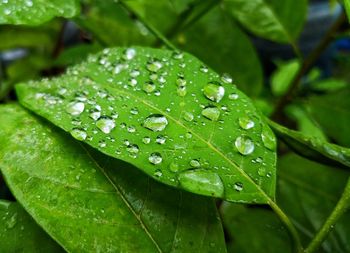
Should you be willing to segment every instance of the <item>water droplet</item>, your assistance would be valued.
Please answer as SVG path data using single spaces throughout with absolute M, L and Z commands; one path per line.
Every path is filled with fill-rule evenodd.
M 104 116 L 103 115 L 96 123 L 96 125 L 103 133 L 108 134 L 115 128 L 115 123 L 114 119 Z
M 136 69 L 135 69 L 130 72 L 130 76 L 135 78 L 136 77 L 140 75 L 140 71 Z
M 90 118 L 91 118 L 96 121 L 97 120 L 100 118 L 101 114 L 101 112 L 99 111 L 94 111 L 89 114 Z
M 130 111 L 131 114 L 133 115 L 137 115 L 139 112 L 137 108 L 135 107 L 136 108 L 132 108 Z
M 177 93 L 180 97 L 184 97 L 187 93 L 187 91 L 186 86 L 179 86 L 177 89 Z
M 254 120 L 253 122 L 250 118 L 246 117 L 240 117 L 238 121 L 239 121 L 239 123 L 240 127 L 247 130 L 253 128 L 255 125 Z
M 209 69 L 205 66 L 203 64 L 200 68 L 200 71 L 204 73 L 207 73 Z
M 66 112 L 74 116 L 80 115 L 84 110 L 85 106 L 85 104 L 81 102 L 77 102 L 75 101 L 70 103 L 69 103 L 66 108 Z
M 86 131 L 82 130 L 84 129 L 78 128 L 73 128 L 70 132 L 73 137 L 78 140 L 81 141 L 85 140 L 87 138 L 87 134 Z
M 169 167 L 170 171 L 174 172 L 175 173 L 179 171 L 179 165 L 177 163 L 171 162 L 173 163 L 170 163 Z
M 178 179 L 182 188 L 195 193 L 201 192 L 201 194 L 214 196 L 215 197 L 223 197 L 224 193 L 224 187 L 221 179 L 218 174 L 213 172 L 201 169 L 194 170 L 188 170 L 183 172 L 179 174 Z
M 229 99 L 231 100 L 235 100 L 238 99 L 239 95 L 236 93 L 232 93 L 229 95 Z
M 192 138 L 192 134 L 189 132 L 188 131 L 185 135 L 186 138 L 188 139 Z
M 125 50 L 124 55 L 124 59 L 129 60 L 133 59 L 136 55 L 136 50 L 133 48 L 129 48 Z
M 162 135 L 158 135 L 156 138 L 156 143 L 160 144 L 162 144 L 160 145 L 165 144 L 166 141 L 166 137 Z
M 213 121 L 217 121 L 219 119 L 220 115 L 220 110 L 216 107 L 206 107 L 206 108 L 202 110 L 201 114 L 205 117 Z
M 178 77 L 176 82 L 178 86 L 185 86 L 187 82 L 183 77 Z
M 8 229 L 12 229 L 17 223 L 17 213 L 14 213 L 10 218 L 6 220 L 6 225 Z
M 146 82 L 145 84 L 144 82 L 143 89 L 146 93 L 150 93 L 154 91 L 155 91 L 156 87 L 156 85 L 152 82 Z
M 194 159 L 190 161 L 190 166 L 196 168 L 200 167 L 201 166 L 200 162 L 196 159 Z
M 146 66 L 147 69 L 152 72 L 156 72 L 162 68 L 163 66 L 163 64 L 158 60 L 154 59 L 154 60 L 148 62 Z
M 223 73 L 221 77 L 221 79 L 224 83 L 231 84 L 233 81 L 232 77 L 227 73 Z
M 241 192 L 243 189 L 243 183 L 239 182 L 236 182 L 234 185 L 234 189 L 239 192 Z
M 129 144 L 126 149 L 127 149 L 128 152 L 132 154 L 137 154 L 139 152 L 139 148 L 138 145 L 134 144 Z
M 187 122 L 191 122 L 194 118 L 194 115 L 192 113 L 188 112 L 184 112 L 183 116 L 184 120 L 189 121 Z
M 99 141 L 98 147 L 99 146 L 101 148 L 107 147 L 106 146 L 106 142 L 103 140 Z
M 131 78 L 129 81 L 129 85 L 133 87 L 135 87 L 137 84 L 137 80 L 135 78 Z
M 265 176 L 266 174 L 266 169 L 264 167 L 260 167 L 258 170 L 258 175 L 261 176 Z
M 184 53 L 178 52 L 174 52 L 172 56 L 173 56 L 174 59 L 182 59 L 184 55 L 182 54 Z
M 149 144 L 151 140 L 151 138 L 147 136 L 145 136 L 144 138 L 143 136 L 142 142 L 145 144 Z
M 237 148 L 238 152 L 242 154 L 243 155 L 247 155 L 251 154 L 254 150 L 254 142 L 248 137 L 243 135 L 238 137 L 237 137 L 235 141 L 235 147 Z
M 155 165 L 160 164 L 162 161 L 162 157 L 160 153 L 156 152 L 155 152 L 151 154 L 148 159 L 150 163 L 151 163 Z
M 156 114 L 155 114 L 148 116 L 144 121 L 142 126 L 153 131 L 163 131 L 168 124 L 168 121 L 166 117 L 162 115 Z
M 132 126 L 128 126 L 127 130 L 129 133 L 133 133 L 137 131 L 136 130 L 135 126 L 131 125 Z
M 225 91 L 224 87 L 222 86 L 218 83 L 210 82 L 204 87 L 203 91 L 205 96 L 212 101 L 216 102 L 220 102 L 223 97 L 224 97 Z
M 163 174 L 161 170 L 160 169 L 156 169 L 154 173 L 154 176 L 159 177 L 161 177 Z
M 276 140 L 275 136 L 272 131 L 268 126 L 264 125 L 262 127 L 262 131 L 261 136 L 263 143 L 265 147 L 271 150 L 275 150 L 276 148 Z

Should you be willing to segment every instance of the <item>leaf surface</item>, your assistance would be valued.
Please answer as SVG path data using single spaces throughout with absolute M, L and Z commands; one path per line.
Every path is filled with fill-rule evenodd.
M 0 106 L 2 127 L 0 134 L 0 142 L 4 144 L 0 150 L 0 167 L 11 190 L 17 199 L 37 222 L 57 241 L 69 252 L 192 252 L 196 250 L 203 252 L 226 252 L 221 223 L 213 200 L 181 191 L 159 184 L 131 166 L 120 161 L 106 156 L 79 143 L 62 131 L 35 117 L 17 105 Z
M 5 0 L 0 2 L 0 24 L 30 25 L 33 26 L 39 25 L 46 22 L 55 17 L 61 17 L 70 18 L 76 15 L 80 12 L 80 8 L 79 1 L 75 0 L 49 0 L 51 1 L 44 0 Z
M 0 252 L 26 252 L 30 253 L 41 252 L 64 252 L 64 250 L 43 231 L 25 211 L 18 203 L 8 201 L 4 200 L 0 200 L 0 248 Z M 40 245 L 37 243 L 40 242 Z
M 294 44 L 297 37 L 302 29 L 306 14 L 307 6 L 307 0 L 286 0 L 282 1 L 278 0 L 253 0 L 249 1 L 243 0 L 225 0 L 226 7 L 230 9 L 232 14 L 250 31 L 259 36 L 278 42 Z
M 130 163 L 134 165 L 159 181 L 199 194 L 224 198 L 231 201 L 265 203 L 269 202 L 274 196 L 275 183 L 276 141 L 272 132 L 248 98 L 233 85 L 227 77 L 222 77 L 206 67 L 197 59 L 186 53 L 175 53 L 171 51 L 136 47 L 127 49 L 107 49 L 83 63 L 69 70 L 67 74 L 54 79 L 17 85 L 17 93 L 22 104 L 72 134 L 77 140 L 82 140 L 104 153 Z

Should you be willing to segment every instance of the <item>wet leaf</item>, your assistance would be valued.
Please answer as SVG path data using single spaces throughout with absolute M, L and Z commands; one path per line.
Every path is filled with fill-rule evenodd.
M 4 0 L 0 2 L 0 24 L 31 25 L 39 25 L 46 22 L 55 17 L 61 17 L 70 18 L 76 15 L 80 12 L 80 8 L 79 1 L 75 0 L 52 0 L 48 1 L 44 0 Z
M 0 200 L 0 242 L 1 240 L 0 249 L 1 252 L 40 252 L 63 252 L 65 251 L 42 230 L 18 203 L 6 201 L 7 200 Z
M 171 51 L 136 47 L 130 48 L 106 49 L 101 53 L 91 57 L 88 61 L 70 69 L 67 74 L 54 79 L 17 85 L 17 93 L 22 104 L 72 134 L 76 138 L 85 142 L 104 153 L 130 163 L 161 182 L 200 194 L 224 198 L 231 201 L 265 203 L 274 197 L 275 181 L 275 137 L 249 99 L 231 83 L 203 65 L 203 63 L 187 53 L 176 53 Z M 219 118 L 206 115 L 202 115 L 202 110 L 208 106 L 215 107 L 220 111 Z M 246 118 L 254 123 L 254 127 L 242 127 L 239 122 L 239 118 Z M 263 166 L 267 174 L 259 175 L 257 170 Z M 237 192 L 236 183 L 242 185 L 242 190 Z M 187 175 L 191 171 L 191 180 L 181 174 Z
M 248 1 L 244 0 L 225 0 L 226 7 L 230 9 L 232 14 L 249 30 L 258 36 L 278 42 L 289 43 L 295 43 L 295 41 L 302 29 L 306 15 L 307 7 L 307 0 L 286 0 L 282 1 L 278 0 L 252 0 Z
M 286 128 L 274 122 L 270 121 L 269 120 L 269 124 L 276 134 L 279 137 L 289 146 L 295 151 L 302 156 L 309 158 L 316 161 L 323 161 L 324 163 L 333 164 L 340 166 L 344 165 L 350 168 L 350 149 L 334 144 L 325 141 L 316 137 L 306 135 L 300 132 Z
M 198 196 L 159 184 L 131 166 L 80 144 L 62 131 L 35 117 L 17 105 L 0 106 L 2 128 L 0 135 L 0 141 L 3 145 L 0 150 L 0 167 L 13 194 L 29 213 L 45 230 L 69 252 L 193 252 L 197 249 L 201 252 L 226 252 L 221 224 L 213 199 Z

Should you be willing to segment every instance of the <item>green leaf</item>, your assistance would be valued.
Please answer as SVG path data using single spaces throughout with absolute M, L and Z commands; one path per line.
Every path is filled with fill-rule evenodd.
M 98 45 L 94 44 L 78 44 L 80 45 L 70 47 L 61 52 L 59 56 L 55 59 L 54 64 L 56 66 L 67 66 L 76 64 L 81 62 L 86 59 L 89 54 L 95 53 L 101 50 L 101 49 Z
M 350 149 L 333 144 L 329 143 L 318 138 L 312 136 L 308 136 L 300 132 L 288 129 L 272 121 L 269 121 L 269 124 L 272 128 L 278 137 L 279 137 L 289 146 L 295 151 L 299 154 L 306 157 L 319 162 L 322 160 L 324 163 L 333 164 L 340 166 L 344 165 L 350 167 Z
M 348 0 L 343 0 L 345 9 L 349 22 L 350 22 L 350 1 Z
M 61 17 L 70 18 L 76 15 L 80 12 L 80 6 L 78 0 L 49 0 L 51 1 L 43 0 L 5 0 L 0 2 L 0 24 L 30 25 L 34 26 L 39 25 L 46 22 L 55 17 Z
M 307 0 L 252 0 L 248 1 L 244 0 L 224 0 L 227 7 L 231 12 L 248 30 L 261 37 L 278 42 L 295 44 L 297 38 L 302 29 L 306 15 L 307 7 Z
M 49 252 L 64 252 L 62 248 L 47 235 L 33 220 L 18 203 L 6 201 L 7 200 L 0 200 L 0 242 L 1 240 L 0 249 L 1 252 Z
M 306 105 L 309 112 L 312 117 L 321 127 L 324 131 L 330 138 L 335 140 L 339 144 L 350 148 L 350 128 L 348 127 L 350 123 L 350 102 L 349 98 L 350 94 L 350 89 L 348 88 L 320 96 L 312 96 L 306 101 Z
M 229 14 L 223 11 L 221 7 L 216 7 L 203 17 L 196 23 L 183 33 L 178 36 L 177 40 L 180 47 L 196 56 L 206 63 L 208 66 L 221 73 L 228 73 L 233 77 L 235 82 L 240 89 L 250 96 L 258 96 L 261 91 L 263 83 L 263 77 L 262 68 L 255 49 L 247 36 L 238 26 Z
M 332 211 L 341 195 L 345 185 L 349 176 L 349 172 L 340 169 L 336 169 L 312 162 L 295 155 L 285 155 L 279 160 L 278 167 L 278 182 L 277 203 L 283 208 L 299 230 L 304 245 L 307 245 L 322 225 Z M 316 252 L 342 253 L 350 251 L 350 214 L 348 211 L 337 223 L 327 240 L 322 245 L 322 250 Z
M 213 200 L 181 191 L 159 184 L 131 166 L 120 161 L 106 156 L 76 142 L 65 133 L 58 129 L 50 127 L 46 122 L 33 116 L 15 104 L 0 107 L 2 127 L 0 134 L 1 147 L 0 152 L 0 167 L 10 188 L 17 199 L 38 223 L 69 252 L 176 252 L 192 252 L 196 250 L 203 252 L 225 252 L 225 244 L 220 220 Z
M 292 245 L 287 231 L 279 219 L 271 210 L 258 207 L 249 207 L 242 205 L 224 202 L 220 209 L 222 214 L 224 225 L 229 237 L 228 248 L 228 252 L 232 252 L 248 253 L 252 252 L 257 253 L 292 253 Z
M 330 79 L 327 79 L 315 82 L 311 84 L 311 88 L 316 91 L 327 92 L 331 92 L 336 91 L 340 89 L 344 88 L 348 86 L 348 84 L 346 81 L 338 79 L 332 78 L 328 78 Z
M 300 64 L 298 60 L 294 59 L 289 61 L 285 63 L 281 63 L 278 67 L 278 69 L 272 74 L 271 79 L 271 87 L 272 93 L 276 96 L 281 96 L 285 94 L 288 90 L 293 80 L 300 68 Z
M 122 48 L 108 49 L 97 55 L 90 57 L 88 61 L 70 69 L 66 75 L 49 80 L 17 85 L 17 93 L 22 104 L 72 134 L 77 140 L 82 140 L 104 153 L 130 163 L 147 173 L 158 181 L 196 193 L 224 198 L 231 201 L 265 203 L 269 202 L 274 196 L 275 183 L 276 141 L 274 135 L 248 98 L 225 78 L 222 81 L 219 75 L 203 66 L 203 63 L 187 53 L 177 53 L 165 50 L 135 47 L 126 49 Z M 259 169 L 265 169 L 265 174 L 258 173 Z M 202 112 L 209 108 L 213 109 L 209 112 Z

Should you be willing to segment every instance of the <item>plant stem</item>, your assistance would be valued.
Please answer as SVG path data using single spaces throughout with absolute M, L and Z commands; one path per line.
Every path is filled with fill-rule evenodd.
M 151 33 L 157 38 L 161 40 L 168 48 L 173 50 L 177 50 L 177 49 L 166 37 L 151 24 L 145 19 L 135 11 L 128 5 L 123 1 L 118 1 L 118 3 L 130 13 L 136 17 Z
M 279 99 L 275 108 L 275 110 L 271 117 L 276 120 L 283 112 L 283 110 L 287 104 L 289 104 L 293 99 L 297 90 L 298 90 L 300 82 L 302 78 L 313 66 L 320 56 L 328 46 L 333 40 L 334 36 L 344 22 L 345 22 L 346 18 L 344 13 L 342 13 L 330 28 L 326 34 L 316 47 L 307 57 L 303 62 L 300 69 L 294 78 L 286 94 Z
M 280 220 L 284 223 L 288 230 L 293 240 L 294 246 L 294 252 L 298 252 L 299 253 L 303 252 L 303 250 L 302 245 L 300 240 L 299 235 L 295 227 L 288 217 L 278 205 L 274 201 L 270 200 L 269 203 L 270 206 L 275 213 L 279 216 Z
M 348 181 L 345 187 L 342 195 L 337 204 L 330 215 L 325 222 L 304 252 L 307 253 L 312 253 L 316 251 L 327 237 L 334 227 L 336 223 L 343 214 L 347 211 L 350 206 L 350 179 L 348 179 Z

